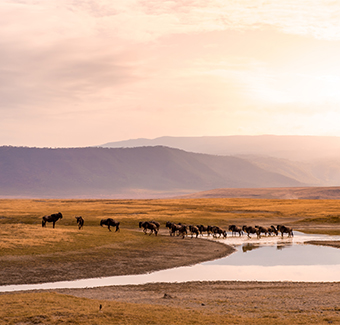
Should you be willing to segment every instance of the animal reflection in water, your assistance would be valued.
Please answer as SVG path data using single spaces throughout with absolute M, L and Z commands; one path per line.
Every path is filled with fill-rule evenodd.
M 160 225 L 158 222 L 154 221 L 146 221 L 142 222 L 143 221 L 139 222 L 139 228 L 143 228 L 143 231 L 146 235 L 147 233 L 148 228 L 150 231 L 149 235 L 151 235 L 153 232 L 157 237 L 157 235 Z
M 48 222 L 52 222 L 53 224 L 53 228 L 55 228 L 55 224 L 58 220 L 63 218 L 62 214 L 60 212 L 53 214 L 44 216 L 43 218 L 42 216 L 42 227 L 46 227 L 46 223 Z
M 249 251 L 253 251 L 252 250 L 260 248 L 260 245 L 253 244 L 249 243 L 242 245 L 242 251 L 245 253 Z
M 120 222 L 117 222 L 111 218 L 107 218 L 109 219 L 102 219 L 100 222 L 100 226 L 106 225 L 107 227 L 108 225 L 108 230 L 111 231 L 110 227 L 113 226 L 111 227 L 116 227 L 116 232 L 121 230 L 119 228 Z
M 76 217 L 75 217 L 77 221 L 77 223 L 79 230 L 83 228 L 84 224 L 84 219 L 80 216 Z

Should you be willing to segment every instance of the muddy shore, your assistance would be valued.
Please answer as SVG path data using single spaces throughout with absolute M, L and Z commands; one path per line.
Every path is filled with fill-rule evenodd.
M 81 279 L 112 276 L 139 274 L 144 274 L 149 272 L 182 266 L 187 266 L 227 256 L 235 251 L 233 247 L 214 241 L 197 238 L 185 238 L 164 236 L 162 239 L 164 243 L 161 247 L 150 245 L 143 250 L 143 252 L 137 249 L 131 249 L 121 252 L 108 245 L 105 249 L 104 256 L 95 250 L 92 252 L 87 252 L 82 259 L 79 252 L 63 253 L 64 263 L 58 262 L 58 254 L 54 254 L 35 257 L 27 256 L 12 256 L 0 258 L 0 285 L 41 283 L 46 282 L 67 281 Z M 77 255 L 76 259 L 73 257 Z

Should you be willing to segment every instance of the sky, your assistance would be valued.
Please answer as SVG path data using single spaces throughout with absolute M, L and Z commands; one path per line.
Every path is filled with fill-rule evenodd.
M 136 138 L 154 138 L 162 136 L 208 136 L 273 134 L 280 135 L 311 135 L 340 136 L 340 2 L 323 0 L 180 0 L 174 1 L 138 0 L 0 0 L 0 145 L 40 147 L 83 147 Z

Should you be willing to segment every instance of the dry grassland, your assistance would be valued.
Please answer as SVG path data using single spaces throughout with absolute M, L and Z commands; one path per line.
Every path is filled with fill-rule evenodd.
M 317 233 L 340 234 L 340 201 L 336 200 L 195 199 L 169 200 L 0 200 L 0 284 L 33 283 L 92 277 L 141 273 L 171 267 L 190 264 L 227 255 L 233 250 L 227 246 L 211 241 L 187 238 L 182 239 L 169 236 L 164 226 L 166 221 L 180 222 L 190 224 L 211 224 L 226 228 L 229 224 L 256 225 L 286 224 L 296 229 Z M 37 292 L 5 294 L 0 294 L 0 324 L 217 324 L 316 324 L 339 323 L 339 306 L 340 284 L 306 284 L 302 289 L 301 284 L 285 283 L 275 288 L 256 283 L 217 283 L 213 285 L 206 283 L 187 284 L 175 284 L 111 288 L 101 288 L 93 291 Z M 152 219 L 161 221 L 161 236 L 145 236 L 138 227 L 138 222 Z M 100 219 L 109 217 L 121 222 L 121 231 L 117 234 L 99 226 Z M 57 222 L 55 230 L 50 223 L 45 229 L 41 227 L 41 216 L 61 211 L 64 217 Z M 81 215 L 85 220 L 84 230 L 78 230 L 74 217 Z M 163 299 L 164 293 L 169 293 L 172 299 Z M 310 299 L 310 295 L 320 295 L 320 299 Z M 125 290 L 130 293 L 123 300 Z M 99 312 L 98 305 L 103 304 L 103 309 Z M 295 300 L 295 304 L 289 306 L 288 302 Z M 324 305 L 322 301 L 328 301 L 330 306 Z M 146 297 L 138 300 L 133 297 Z

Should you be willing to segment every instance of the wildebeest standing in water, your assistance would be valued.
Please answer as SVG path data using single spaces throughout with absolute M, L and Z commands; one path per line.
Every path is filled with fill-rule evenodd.
M 79 230 L 83 228 L 84 223 L 84 219 L 80 216 L 77 217 L 76 215 L 75 219 L 76 217 L 77 223 Z
M 56 221 L 57 221 L 63 217 L 61 213 L 59 211 L 58 213 L 44 216 L 43 218 L 42 216 L 42 227 L 46 227 L 46 223 L 49 222 L 53 222 L 53 228 L 55 228 L 55 225 Z
M 108 226 L 108 230 L 111 231 L 110 227 L 112 226 L 113 228 L 115 225 L 116 229 L 115 232 L 120 231 L 119 224 L 120 226 L 120 222 L 117 222 L 111 218 L 107 218 L 109 219 L 102 219 L 100 222 L 100 226 L 106 225 Z

